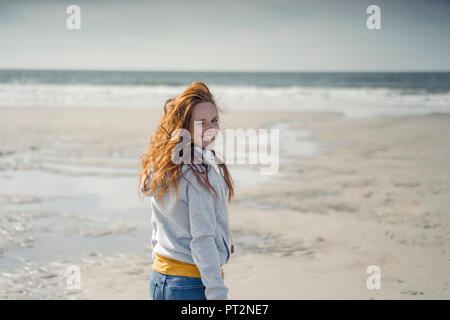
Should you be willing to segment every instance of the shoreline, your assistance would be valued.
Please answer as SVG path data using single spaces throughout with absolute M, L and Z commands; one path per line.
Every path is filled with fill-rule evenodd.
M 449 198 L 444 196 L 450 189 L 449 145 L 445 138 L 450 132 L 450 114 L 368 119 L 344 119 L 332 113 L 313 113 L 241 112 L 227 111 L 224 115 L 225 127 L 260 128 L 282 121 L 299 120 L 298 129 L 311 131 L 309 138 L 326 148 L 325 153 L 308 157 L 294 157 L 294 163 L 283 167 L 283 173 L 291 176 L 287 183 L 267 183 L 261 186 L 241 186 L 231 206 L 230 221 L 237 249 L 229 264 L 224 266 L 225 280 L 230 289 L 230 299 L 400 299 L 417 298 L 436 299 L 450 297 L 448 275 L 450 257 L 448 215 Z M 66 160 L 75 157 L 97 156 L 104 159 L 119 151 L 117 158 L 134 157 L 144 150 L 151 129 L 148 123 L 158 118 L 149 110 L 116 110 L 106 113 L 102 110 L 73 110 L 49 108 L 44 110 L 30 110 L 25 119 L 19 110 L 1 111 L 9 115 L 8 121 L 0 120 L 3 140 L 11 134 L 18 136 L 15 144 L 2 144 L 20 150 L 40 150 L 43 160 L 50 156 Z M 83 290 L 79 292 L 64 292 L 65 276 L 60 272 L 61 264 L 53 264 L 50 289 L 36 289 L 32 294 L 47 292 L 55 297 L 74 299 L 148 299 L 148 276 L 151 268 L 150 249 L 143 246 L 147 253 L 129 255 L 96 253 L 80 263 Z M 10 297 L 27 297 L 27 292 L 20 292 L 17 282 L 30 281 L 39 283 L 41 278 L 31 278 L 23 271 L 23 278 L 0 274 L 2 288 L 11 288 Z M 372 264 L 379 265 L 382 273 L 381 290 L 368 290 L 366 286 L 366 267 Z M 74 147 L 66 149 L 48 142 L 53 136 Z M 94 229 L 93 234 L 115 235 L 114 231 Z M 126 163 L 119 166 L 132 171 L 137 164 Z M 28 170 L 27 165 L 19 161 L 16 170 Z M 149 211 L 141 207 L 144 221 L 148 220 Z M 268 277 L 273 280 L 261 286 L 261 280 Z M 87 232 L 84 223 L 76 232 Z M 8 167 L 3 167 L 2 176 L 9 171 Z M 6 207 L 15 207 L 9 201 Z M 97 135 L 106 132 L 106 137 Z

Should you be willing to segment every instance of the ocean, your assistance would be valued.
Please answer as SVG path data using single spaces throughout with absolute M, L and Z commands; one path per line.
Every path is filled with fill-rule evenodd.
M 81 107 L 148 108 L 160 110 L 167 99 L 180 93 L 193 81 L 203 81 L 211 89 L 219 106 L 226 110 L 245 110 L 337 112 L 348 118 L 364 118 L 390 116 L 416 115 L 439 112 L 450 113 L 450 72 L 185 72 L 157 71 L 151 72 L 129 71 L 83 71 L 61 70 L 0 70 L 0 107 Z
M 150 251 L 151 233 L 149 197 L 141 202 L 137 195 L 141 153 L 146 149 L 148 136 L 134 130 L 134 122 L 123 123 L 125 130 L 103 130 L 103 124 L 74 117 L 72 122 L 55 125 L 59 118 L 50 118 L 54 110 L 37 110 L 43 115 L 35 121 L 29 116 L 34 110 L 13 110 L 5 108 L 90 108 L 147 108 L 162 111 L 163 104 L 169 98 L 180 93 L 193 81 L 204 81 L 213 92 L 219 105 L 226 110 L 315 111 L 332 111 L 349 118 L 360 118 L 450 112 L 450 73 L 299 73 L 227 72 L 149 72 L 0 70 L 0 110 L 3 114 L 3 142 L 0 154 L 0 299 L 66 299 L 75 293 L 67 288 L 67 268 L 105 260 L 117 254 L 144 254 Z M 237 191 L 264 184 L 276 191 L 286 183 L 309 183 L 304 173 L 312 170 L 304 160 L 308 157 L 326 154 L 330 146 L 321 142 L 314 133 L 303 127 L 303 119 L 292 119 L 280 122 L 268 117 L 267 129 L 279 129 L 280 139 L 278 144 L 280 172 L 270 176 L 260 174 L 261 165 L 253 168 L 233 166 L 230 170 Z M 343 170 L 333 163 L 329 168 L 320 162 L 317 169 L 325 175 L 323 182 L 314 182 L 312 188 L 299 193 L 298 197 L 304 197 L 306 206 L 285 207 L 300 214 L 322 212 L 347 206 L 341 199 L 332 198 L 335 191 L 325 187 L 331 182 L 345 180 L 346 185 L 370 179 L 353 170 Z M 273 238 L 263 234 L 248 232 L 234 223 L 236 247 L 242 252 L 264 252 Z M 239 201 L 241 206 L 269 212 L 278 206 L 244 195 Z M 104 110 L 80 110 L 71 110 L 96 119 Z M 122 124 L 122 118 L 110 111 L 111 125 Z M 119 110 L 121 115 L 130 113 L 132 119 L 144 113 Z M 257 149 L 248 149 L 250 153 L 267 144 L 265 140 L 260 140 Z M 82 279 L 96 276 L 83 273 Z M 141 267 L 150 271 L 150 265 Z M 327 122 L 318 127 L 325 129 Z M 442 153 L 439 149 L 434 156 Z

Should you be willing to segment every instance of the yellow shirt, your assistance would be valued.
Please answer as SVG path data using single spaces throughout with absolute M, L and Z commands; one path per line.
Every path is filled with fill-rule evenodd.
M 200 273 L 196 265 L 166 257 L 155 253 L 155 259 L 152 266 L 152 269 L 161 273 L 168 275 L 174 275 L 192 277 L 200 278 Z M 225 276 L 222 267 L 222 276 Z

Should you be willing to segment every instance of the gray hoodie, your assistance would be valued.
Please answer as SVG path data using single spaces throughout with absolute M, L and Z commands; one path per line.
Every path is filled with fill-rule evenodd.
M 181 177 L 178 189 L 179 194 L 177 199 L 174 188 L 165 192 L 162 198 L 165 207 L 161 207 L 161 199 L 156 201 L 154 195 L 150 194 L 152 234 L 152 257 L 154 261 L 156 253 L 160 255 L 196 265 L 200 272 L 202 282 L 206 288 L 205 295 L 208 300 L 227 300 L 228 289 L 224 282 L 220 266 L 227 264 L 231 253 L 232 236 L 229 226 L 227 198 L 228 188 L 223 176 L 211 159 L 205 155 L 204 161 L 209 164 L 208 176 L 210 184 L 215 188 L 218 197 L 210 193 L 202 186 L 198 182 L 194 174 L 184 162 L 182 166 L 182 172 L 188 181 Z M 205 154 L 206 149 L 196 147 L 196 151 Z M 151 174 L 149 170 L 148 188 L 151 181 Z M 200 170 L 205 170 L 201 166 L 193 164 Z

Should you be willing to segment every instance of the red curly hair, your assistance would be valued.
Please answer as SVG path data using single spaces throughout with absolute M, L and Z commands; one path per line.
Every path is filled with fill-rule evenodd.
M 215 102 L 213 95 L 205 84 L 197 81 L 192 83 L 184 92 L 177 96 L 166 101 L 164 105 L 164 115 L 160 120 L 156 129 L 151 136 L 150 141 L 145 152 L 141 157 L 141 170 L 139 174 L 139 190 L 143 190 L 145 195 L 155 191 L 159 188 L 159 193 L 156 193 L 156 200 L 160 199 L 166 191 L 173 186 L 178 196 L 178 185 L 181 177 L 186 178 L 182 175 L 181 168 L 183 164 L 175 164 L 172 160 L 172 153 L 175 146 L 180 142 L 173 138 L 175 131 L 181 129 L 189 130 L 192 112 L 194 107 L 199 103 L 206 102 L 210 102 L 216 107 L 217 111 L 221 111 Z M 209 166 L 202 162 L 199 167 L 198 165 L 187 164 L 194 173 L 199 183 L 210 192 L 212 190 L 217 197 L 216 192 L 209 182 L 208 176 Z M 229 203 L 234 195 L 233 183 L 225 162 L 221 161 L 218 165 L 222 170 L 227 185 L 229 190 L 228 197 Z M 153 172 L 150 187 L 146 189 L 149 171 Z M 191 142 L 189 149 L 193 160 L 193 145 Z M 201 175 L 206 177 L 206 182 L 201 179 Z M 202 167 L 206 170 L 197 170 Z M 169 177 L 168 181 L 165 176 Z

